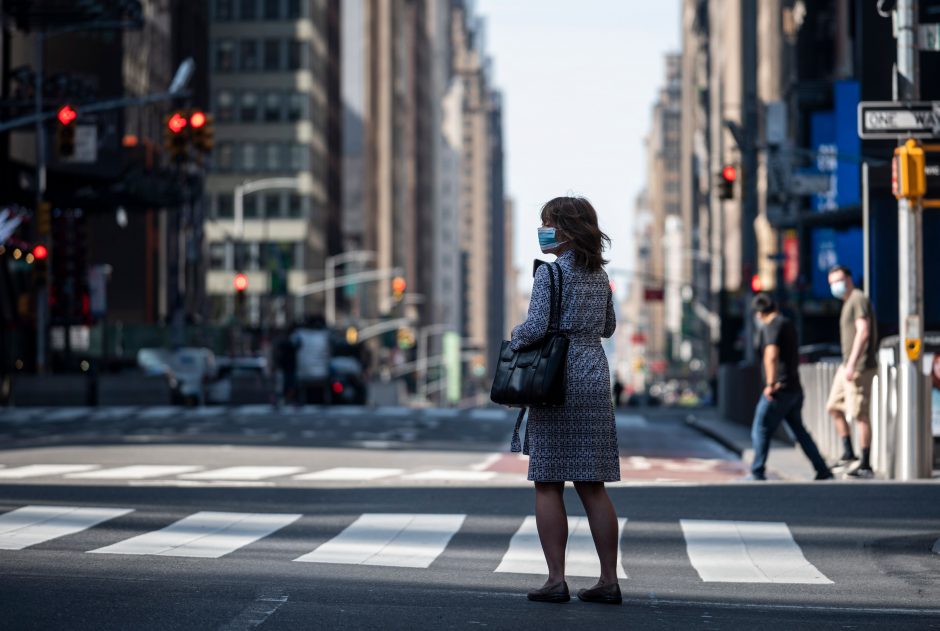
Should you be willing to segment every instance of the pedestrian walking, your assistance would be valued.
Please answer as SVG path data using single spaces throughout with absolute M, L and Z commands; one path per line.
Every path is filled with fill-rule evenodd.
M 783 315 L 770 295 L 762 293 L 753 298 L 752 305 L 759 334 L 764 386 L 756 408 L 752 426 L 752 443 L 754 454 L 749 480 L 766 480 L 766 465 L 771 439 L 781 422 L 785 421 L 792 431 L 798 443 L 816 471 L 815 480 L 825 480 L 834 478 L 813 439 L 803 425 L 801 414 L 804 396 L 799 377 L 798 368 L 799 361 L 797 332 L 791 321 Z
M 834 378 L 827 403 L 827 407 L 843 444 L 843 453 L 833 470 L 846 470 L 844 477 L 851 479 L 869 479 L 874 477 L 870 462 L 872 432 L 869 417 L 872 383 L 876 370 L 877 326 L 870 301 L 854 284 L 850 270 L 843 266 L 834 266 L 829 272 L 828 279 L 833 296 L 843 301 L 839 322 L 842 362 Z M 858 431 L 861 459 L 856 457 L 853 447 L 847 418 L 854 420 Z M 848 469 L 857 460 L 857 466 Z
M 621 402 L 624 389 L 624 386 L 618 373 L 615 377 L 613 388 L 614 394 L 615 407 L 617 408 L 621 407 Z
M 617 604 L 623 602 L 617 576 L 619 530 L 616 512 L 603 483 L 620 480 L 619 454 L 610 387 L 610 370 L 600 337 L 611 337 L 616 325 L 610 286 L 601 253 L 610 240 L 598 227 L 596 211 L 585 198 L 558 197 L 545 204 L 541 211 L 542 226 L 537 230 L 542 252 L 556 254 L 563 274 L 562 305 L 558 323 L 570 340 L 565 375 L 565 404 L 560 407 L 530 407 L 526 436 L 529 458 L 528 479 L 534 482 L 537 530 L 550 575 L 543 586 L 528 593 L 530 601 L 565 602 L 571 599 L 564 575 L 568 525 L 563 495 L 566 481 L 572 481 L 585 510 L 600 562 L 600 578 L 592 588 L 579 590 L 577 595 L 582 601 Z M 552 265 L 540 265 L 536 270 L 527 319 L 512 331 L 511 346 L 514 351 L 537 343 L 549 329 Z
M 297 354 L 300 345 L 299 338 L 292 332 L 282 336 L 277 343 L 276 350 L 277 365 L 282 375 L 282 385 L 281 394 L 284 404 L 298 403 Z

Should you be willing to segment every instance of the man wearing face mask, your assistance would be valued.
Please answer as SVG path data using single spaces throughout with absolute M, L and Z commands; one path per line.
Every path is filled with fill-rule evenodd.
M 759 334 L 763 373 L 765 386 L 756 408 L 752 428 L 752 440 L 754 455 L 749 480 L 764 480 L 766 463 L 771 439 L 782 421 L 787 423 L 800 446 L 816 471 L 815 480 L 827 480 L 833 478 L 813 439 L 803 425 L 801 413 L 804 396 L 798 374 L 798 342 L 796 329 L 789 319 L 780 314 L 776 304 L 768 293 L 760 293 L 751 301 Z
M 848 467 L 857 460 L 858 466 L 846 472 L 844 477 L 851 479 L 870 479 L 874 476 L 870 463 L 870 453 L 872 432 L 868 413 L 870 402 L 872 382 L 876 369 L 877 328 L 871 303 L 861 290 L 855 288 L 850 269 L 837 265 L 829 271 L 828 279 L 833 296 L 843 301 L 840 317 L 840 341 L 843 362 L 835 376 L 827 404 L 827 409 L 832 417 L 843 444 L 843 455 L 833 469 Z M 847 417 L 854 419 L 858 429 L 861 458 L 857 458 L 853 449 Z

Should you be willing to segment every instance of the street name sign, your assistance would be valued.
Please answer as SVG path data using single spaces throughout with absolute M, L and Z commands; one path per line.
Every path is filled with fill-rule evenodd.
M 832 174 L 828 173 L 793 173 L 790 178 L 789 185 L 789 193 L 792 195 L 808 195 L 826 193 L 833 187 Z
M 906 103 L 890 102 L 860 102 L 858 106 L 858 136 L 864 139 L 893 139 L 898 137 L 927 138 L 940 137 L 940 102 L 910 102 Z

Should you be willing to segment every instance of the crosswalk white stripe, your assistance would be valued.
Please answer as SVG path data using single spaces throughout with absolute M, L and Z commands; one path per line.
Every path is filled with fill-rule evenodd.
M 684 534 L 689 558 L 702 580 L 708 582 L 828 584 L 832 584 L 831 580 L 807 561 L 786 524 L 781 522 L 755 522 L 682 519 L 680 524 Z
M 374 480 L 401 474 L 405 470 L 398 468 L 368 468 L 338 467 L 294 476 L 293 479 L 298 480 L 346 481 L 353 480 Z
M 187 479 L 202 480 L 259 480 L 274 477 L 291 475 L 303 471 L 304 467 L 292 466 L 234 466 L 195 473 L 185 474 L 180 476 Z
M 301 514 L 273 514 L 220 512 L 202 511 L 186 517 L 162 529 L 144 534 L 101 548 L 89 551 L 91 553 L 216 558 L 223 556 L 264 537 L 300 519 Z
M 462 514 L 362 514 L 358 519 L 339 534 L 309 553 L 294 560 L 304 562 L 419 568 L 427 568 L 444 550 L 453 536 L 461 527 L 466 516 Z
M 495 571 L 503 573 L 539 574 L 547 574 L 547 566 L 538 536 L 535 516 L 527 516 L 510 541 L 509 547 Z M 571 576 L 597 578 L 600 574 L 600 565 L 586 517 L 568 517 L 569 534 L 566 555 L 565 574 Z M 621 517 L 618 521 L 618 532 L 617 573 L 619 578 L 628 578 L 622 566 L 619 540 L 627 519 Z
M 0 550 L 20 550 L 53 539 L 83 531 L 104 521 L 130 513 L 134 509 L 116 508 L 93 508 L 65 506 L 28 505 L 0 515 Z
M 47 464 L 35 464 L 0 470 L 0 479 L 21 479 L 35 477 L 53 476 L 97 469 L 99 465 L 69 465 Z
M 202 469 L 200 466 L 178 465 L 132 465 L 114 468 L 68 474 L 63 477 L 78 479 L 143 479 L 182 474 Z

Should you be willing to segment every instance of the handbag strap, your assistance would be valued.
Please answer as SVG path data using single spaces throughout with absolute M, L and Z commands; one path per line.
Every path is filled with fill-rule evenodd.
M 562 311 L 563 283 L 563 275 L 561 265 L 556 261 L 551 265 L 549 270 L 552 298 L 550 305 L 550 309 L 549 330 L 560 331 L 561 327 Z M 558 270 L 558 289 L 556 297 L 555 290 L 554 275 L 551 271 L 552 267 Z
M 523 418 L 527 411 L 527 408 L 523 407 L 520 411 L 516 421 L 511 441 L 511 452 L 517 453 L 523 450 L 519 434 L 520 428 Z

